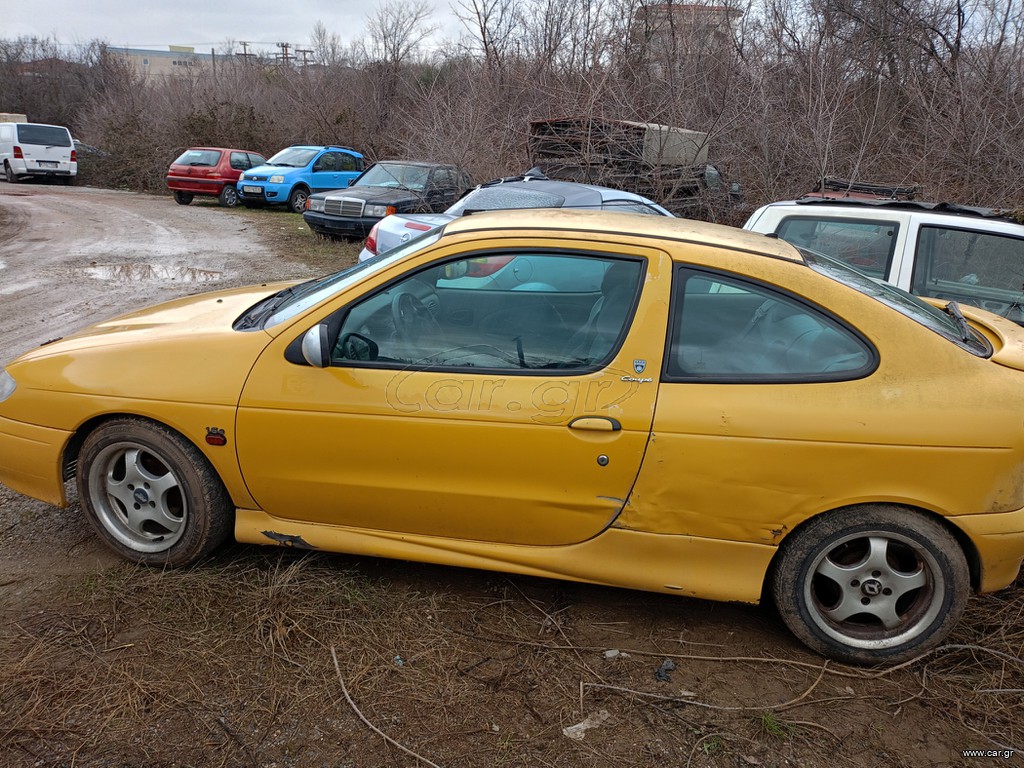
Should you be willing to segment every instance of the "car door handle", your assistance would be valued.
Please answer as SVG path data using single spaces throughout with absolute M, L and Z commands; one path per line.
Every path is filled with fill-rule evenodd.
M 621 425 L 619 421 L 615 419 L 606 417 L 579 417 L 568 423 L 570 428 L 575 429 L 593 431 L 617 431 L 621 430 Z

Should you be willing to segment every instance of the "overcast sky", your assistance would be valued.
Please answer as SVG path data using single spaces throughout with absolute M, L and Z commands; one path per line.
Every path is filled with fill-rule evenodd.
M 320 21 L 347 44 L 364 33 L 367 18 L 379 7 L 380 0 L 223 0 L 49 0 L 40 7 L 29 0 L 12 0 L 3 4 L 1 36 L 6 39 L 28 36 L 54 39 L 65 45 L 84 44 L 99 39 L 113 46 L 166 49 L 168 45 L 194 46 L 198 51 L 208 52 L 210 48 L 222 49 L 226 41 L 247 41 L 268 52 L 276 52 L 276 42 L 289 42 L 294 47 L 307 47 L 315 22 Z M 446 0 L 433 0 L 434 14 L 429 23 L 440 28 L 435 37 L 453 40 L 459 37 L 463 28 L 452 12 Z

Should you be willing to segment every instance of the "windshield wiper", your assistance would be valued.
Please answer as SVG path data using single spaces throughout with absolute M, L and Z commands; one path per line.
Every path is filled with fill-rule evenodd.
M 239 320 L 235 326 L 236 330 L 244 330 L 257 327 L 266 318 L 301 291 L 320 282 L 320 277 L 286 288 L 270 296 L 258 303 Z
M 966 342 L 971 340 L 971 336 L 968 323 L 959 306 L 956 301 L 949 301 L 944 309 L 956 322 L 961 335 L 961 339 Z

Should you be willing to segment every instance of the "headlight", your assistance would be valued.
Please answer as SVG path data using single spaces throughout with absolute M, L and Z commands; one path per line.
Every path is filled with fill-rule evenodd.
M 274 175 L 269 177 L 269 183 L 276 184 L 280 184 L 284 182 L 284 175 Z
M 367 205 L 364 210 L 364 215 L 371 217 L 383 217 L 388 215 L 388 206 L 382 205 Z
M 2 402 L 9 398 L 16 388 L 16 383 L 14 379 L 5 369 L 0 372 L 0 402 Z
M 308 199 L 308 210 L 319 212 L 323 212 L 325 208 L 325 199 L 317 199 L 312 197 Z

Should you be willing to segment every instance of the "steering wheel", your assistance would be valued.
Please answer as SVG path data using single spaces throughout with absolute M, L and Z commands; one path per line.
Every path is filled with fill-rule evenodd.
M 414 345 L 431 338 L 438 339 L 443 337 L 443 332 L 435 317 L 419 298 L 410 293 L 400 293 L 393 298 L 391 307 L 394 326 L 397 336 L 407 344 Z

